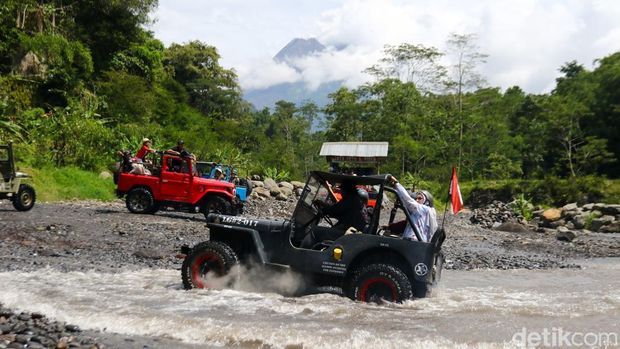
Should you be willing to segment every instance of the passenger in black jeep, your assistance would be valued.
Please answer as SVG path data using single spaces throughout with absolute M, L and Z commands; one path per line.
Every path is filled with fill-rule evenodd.
M 354 182 L 344 180 L 341 186 L 342 199 L 336 203 L 327 207 L 325 202 L 318 200 L 313 201 L 319 210 L 319 215 L 331 217 L 339 221 L 332 227 L 322 227 L 317 225 L 303 240 L 301 244 L 301 248 L 311 248 L 318 243 L 327 240 L 335 240 L 344 235 L 347 230 L 352 227 L 359 231 L 364 231 L 369 222 L 369 218 L 367 213 L 363 195 L 359 194 Z M 366 197 L 366 202 L 368 197 L 365 191 Z

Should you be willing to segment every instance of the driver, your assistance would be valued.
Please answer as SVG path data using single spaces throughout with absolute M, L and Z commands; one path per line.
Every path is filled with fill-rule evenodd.
M 366 210 L 366 206 L 359 194 L 354 182 L 348 180 L 344 180 L 341 185 L 342 199 L 329 207 L 324 201 L 317 200 L 313 201 L 319 210 L 318 215 L 331 217 L 339 220 L 332 228 L 322 227 L 317 225 L 303 240 L 301 244 L 301 248 L 311 248 L 317 243 L 326 240 L 335 240 L 344 235 L 346 230 L 352 227 L 362 232 L 370 221 Z

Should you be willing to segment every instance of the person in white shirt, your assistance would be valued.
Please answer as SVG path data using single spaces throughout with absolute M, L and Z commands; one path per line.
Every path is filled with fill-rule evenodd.
M 433 206 L 432 197 L 428 191 L 422 191 L 414 193 L 413 199 L 409 194 L 405 188 L 400 184 L 394 176 L 389 175 L 387 179 L 389 184 L 393 186 L 401 202 L 406 208 L 410 215 L 411 221 L 421 236 L 422 241 L 427 242 L 431 241 L 432 236 L 436 232 L 438 227 L 437 223 L 436 212 Z M 411 225 L 408 222 L 402 237 L 406 239 L 418 240 Z

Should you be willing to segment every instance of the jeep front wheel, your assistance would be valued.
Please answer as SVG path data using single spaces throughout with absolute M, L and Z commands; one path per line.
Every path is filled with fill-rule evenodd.
M 154 201 L 151 193 L 148 189 L 144 188 L 135 188 L 130 190 L 126 197 L 126 206 L 130 212 L 140 214 L 144 214 L 153 212 Z
M 348 296 L 354 300 L 365 302 L 379 303 L 383 301 L 396 302 L 401 302 L 413 297 L 413 292 L 411 284 L 406 274 L 401 270 L 395 266 L 384 264 L 370 264 L 361 268 L 354 273 L 348 288 L 349 292 Z
M 202 207 L 202 211 L 206 219 L 209 213 L 215 213 L 229 215 L 233 213 L 232 204 L 225 199 L 219 196 L 211 196 L 206 198 Z
M 195 246 L 189 253 L 184 260 L 182 266 L 182 277 L 183 285 L 186 290 L 197 288 L 218 288 L 229 285 L 234 282 L 234 275 L 229 278 L 221 278 L 229 274 L 233 266 L 238 263 L 238 258 L 236 254 L 227 244 L 213 241 L 206 241 Z
M 33 187 L 29 185 L 25 184 L 20 184 L 18 191 L 13 197 L 12 202 L 15 209 L 19 211 L 26 211 L 30 210 L 34 206 L 36 199 L 36 195 Z

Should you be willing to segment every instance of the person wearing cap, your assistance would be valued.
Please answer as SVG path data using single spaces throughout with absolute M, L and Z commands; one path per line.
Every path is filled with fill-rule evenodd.
M 219 180 L 224 180 L 225 178 L 225 176 L 221 168 L 219 167 L 217 167 L 215 168 L 214 179 Z
M 152 142 L 151 140 L 147 138 L 143 138 L 141 147 L 137 152 L 135 156 L 136 159 L 140 159 L 143 163 L 144 162 L 146 155 L 150 153 L 154 153 L 156 150 L 151 148 Z
M 175 146 L 171 148 L 166 151 L 166 154 L 179 156 L 186 157 L 193 155 L 187 151 L 184 146 L 184 141 L 181 139 L 179 139 L 176 146 Z
M 436 216 L 436 212 L 433 206 L 433 202 L 432 195 L 427 191 L 420 191 L 416 192 L 411 196 L 405 188 L 399 183 L 395 177 L 390 174 L 387 178 L 388 183 L 393 186 L 402 204 L 406 207 L 411 219 L 412 223 L 420 234 L 423 242 L 429 242 L 436 231 L 438 227 Z M 407 221 L 402 237 L 405 239 L 418 240 L 411 225 Z

